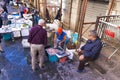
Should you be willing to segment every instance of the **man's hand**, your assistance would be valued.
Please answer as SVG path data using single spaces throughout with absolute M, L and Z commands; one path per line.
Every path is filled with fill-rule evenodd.
M 81 52 L 81 49 L 77 49 L 77 52 Z
M 79 60 L 83 60 L 84 59 L 84 55 L 81 55 L 79 58 Z

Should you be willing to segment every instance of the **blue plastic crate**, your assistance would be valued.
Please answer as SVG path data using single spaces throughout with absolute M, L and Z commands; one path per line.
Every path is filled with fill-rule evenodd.
M 59 60 L 57 56 L 55 55 L 50 55 L 48 54 L 49 61 L 52 62 L 57 62 Z
M 14 16 L 19 16 L 19 13 L 15 14 L 12 15 Z
M 3 36 L 3 40 L 8 40 L 12 39 L 12 37 L 11 33 L 7 33 L 2 35 Z

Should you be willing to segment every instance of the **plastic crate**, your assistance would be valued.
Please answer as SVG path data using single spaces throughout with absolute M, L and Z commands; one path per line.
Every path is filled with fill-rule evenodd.
M 16 38 L 22 37 L 21 36 L 21 32 L 19 31 L 14 31 L 13 33 L 13 37 Z
M 57 56 L 55 55 L 50 55 L 48 54 L 49 61 L 52 62 L 57 62 L 59 60 Z
M 61 63 L 63 63 L 67 60 L 67 56 L 64 57 L 59 59 L 60 64 Z
M 12 34 L 11 33 L 7 33 L 2 35 L 3 36 L 3 40 L 8 40 L 12 39 Z
M 22 37 L 29 36 L 29 29 L 22 29 L 21 32 Z

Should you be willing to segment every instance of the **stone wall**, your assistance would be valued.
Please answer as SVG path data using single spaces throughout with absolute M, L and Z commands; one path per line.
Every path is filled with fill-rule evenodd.
M 79 14 L 80 8 L 79 10 L 80 6 L 79 8 L 80 4 L 81 1 L 80 0 L 73 0 L 72 8 L 71 17 L 71 25 L 70 29 L 75 30 L 78 25 L 79 19 Z
M 75 31 L 76 25 L 78 21 L 78 15 L 79 15 L 79 11 L 80 9 L 78 9 L 79 7 L 78 8 L 80 0 L 73 0 L 72 5 L 71 5 L 71 0 L 63 0 L 63 13 L 62 13 L 63 15 L 62 15 L 62 21 L 63 21 L 63 24 L 65 26 L 66 29 L 70 29 Z M 70 14 L 70 13 L 72 13 Z M 70 12 L 71 11 L 71 12 Z M 71 18 L 70 18 L 71 17 Z
M 63 5 L 62 8 L 62 20 L 64 27 L 70 28 L 69 27 L 69 19 L 70 13 L 69 15 L 70 11 L 70 1 L 72 0 L 63 0 L 62 5 Z

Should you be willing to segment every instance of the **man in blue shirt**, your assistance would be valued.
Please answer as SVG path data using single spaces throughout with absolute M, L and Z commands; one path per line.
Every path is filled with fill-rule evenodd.
M 67 36 L 66 38 L 66 34 L 61 27 L 57 29 L 59 30 L 55 33 L 54 40 L 54 47 L 58 47 L 59 46 L 63 48 L 64 48 L 65 43 Z
M 82 48 L 78 50 L 80 57 L 79 58 L 80 62 L 78 68 L 78 72 L 82 72 L 84 70 L 85 64 L 87 61 L 93 61 L 97 59 L 98 59 L 100 52 L 102 48 L 102 43 L 96 32 L 97 31 L 91 30 L 89 33 L 89 38 L 85 45 L 81 47 Z

